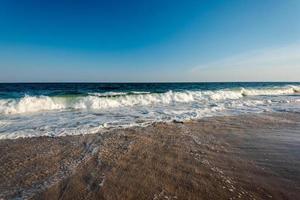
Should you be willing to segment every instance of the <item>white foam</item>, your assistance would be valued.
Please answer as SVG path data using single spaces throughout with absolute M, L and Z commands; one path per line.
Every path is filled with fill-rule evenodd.
M 120 96 L 128 94 L 125 92 L 105 92 L 103 93 L 89 93 L 89 95 L 94 96 L 105 97 L 116 96 Z
M 105 97 L 113 97 L 122 96 L 134 94 L 136 95 L 139 94 L 148 94 L 151 92 L 137 91 L 132 91 L 130 92 L 111 92 L 95 93 L 90 93 L 88 94 L 92 96 Z
M 242 88 L 242 94 L 246 96 L 266 95 L 278 95 L 293 94 L 297 92 L 298 91 L 296 86 L 286 86 L 288 87 L 279 88 L 275 88 L 257 89 L 246 89 Z
M 299 87 L 291 85 L 283 87 L 263 88 L 240 88 L 219 90 L 193 91 L 170 91 L 163 93 L 133 92 L 119 93 L 114 92 L 106 93 L 93 93 L 86 96 L 58 96 L 54 97 L 42 96 L 28 96 L 18 99 L 0 99 L 0 139 L 14 139 L 20 137 L 55 136 L 73 135 L 95 133 L 105 129 L 118 128 L 137 126 L 144 126 L 156 122 L 166 122 L 174 120 L 181 121 L 206 117 L 248 113 L 258 113 L 268 111 L 279 111 L 300 112 L 299 101 Z
M 258 113 L 268 111 L 285 110 L 295 112 L 300 111 L 298 95 L 279 96 L 246 96 L 242 94 L 242 90 L 234 90 L 200 91 L 171 92 L 156 94 L 149 94 L 129 95 L 113 97 L 99 97 L 95 96 L 79 97 L 30 97 L 28 96 L 18 100 L 0 100 L 0 139 L 13 139 L 21 137 L 54 136 L 74 135 L 96 133 L 106 129 L 148 125 L 154 122 L 166 122 L 174 120 L 181 121 L 206 117 L 248 113 Z
M 232 100 L 241 99 L 245 96 L 270 95 L 279 95 L 292 94 L 298 91 L 299 87 L 293 86 L 285 86 L 287 87 L 275 88 L 250 89 L 240 88 L 242 89 L 227 90 L 205 91 L 188 91 L 176 92 L 170 91 L 163 93 L 134 92 L 135 95 L 126 95 L 129 93 L 114 93 L 116 92 L 94 94 L 84 97 L 59 97 L 37 96 L 26 96 L 20 99 L 4 99 L 0 100 L 0 114 L 14 114 L 31 113 L 45 111 L 69 109 L 91 110 L 89 109 L 99 110 L 122 107 L 143 106 L 168 104 L 185 103 L 190 103 L 194 102 L 198 103 L 219 102 L 226 100 Z
M 5 100 L 0 100 L 0 113 L 3 114 L 14 114 L 32 112 L 36 112 L 50 110 L 54 110 L 61 109 L 65 108 L 65 107 L 64 103 L 60 102 L 55 102 L 54 99 L 46 96 L 41 96 L 37 97 L 33 96 L 26 96 L 18 100 L 13 99 Z
M 233 99 L 238 99 L 243 97 L 242 92 L 238 90 L 239 91 L 222 90 L 219 91 L 211 92 L 210 91 L 209 98 L 213 100 L 217 100 L 220 101 L 218 100 Z
M 129 93 L 136 94 L 150 94 L 150 92 L 137 91 L 133 91 Z

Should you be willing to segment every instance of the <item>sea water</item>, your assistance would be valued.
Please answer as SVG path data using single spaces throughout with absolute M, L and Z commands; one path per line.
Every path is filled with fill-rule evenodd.
M 270 83 L 0 83 L 0 139 L 13 139 L 21 137 L 52 136 L 61 136 L 97 133 L 107 129 L 137 126 L 145 126 L 155 122 L 183 121 L 207 117 L 227 115 L 236 115 L 250 113 L 273 112 L 300 112 L 300 83 L 275 83 Z

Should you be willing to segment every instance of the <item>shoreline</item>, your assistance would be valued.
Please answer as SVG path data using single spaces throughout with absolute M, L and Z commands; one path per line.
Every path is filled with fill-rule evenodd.
M 72 136 L 52 137 L 38 137 L 0 140 L 0 148 L 2 153 L 0 161 L 0 199 L 20 198 L 47 199 L 155 199 L 220 199 L 294 199 L 300 194 L 299 156 L 300 114 L 292 113 L 264 113 L 246 115 L 211 117 L 179 123 L 155 123 L 146 127 L 134 127 L 107 131 L 103 133 Z M 279 159 L 287 159 L 282 164 Z

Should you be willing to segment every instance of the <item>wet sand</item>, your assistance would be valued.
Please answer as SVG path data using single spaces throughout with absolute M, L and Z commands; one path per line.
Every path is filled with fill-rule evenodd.
M 112 130 L 107 132 L 92 135 L 59 137 L 55 138 L 45 137 L 10 140 L 0 140 L 0 199 L 297 199 L 300 195 L 300 114 L 283 113 L 279 114 L 266 113 L 265 114 L 207 118 L 183 123 L 158 123 L 147 127 L 131 128 L 120 130 Z

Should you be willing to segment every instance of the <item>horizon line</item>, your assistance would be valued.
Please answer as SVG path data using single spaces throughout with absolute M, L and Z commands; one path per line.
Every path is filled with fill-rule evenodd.
M 300 83 L 300 79 L 299 81 L 154 81 L 144 82 L 126 81 L 122 82 L 112 81 L 111 82 L 107 81 L 98 81 L 100 82 L 94 81 L 90 82 L 80 81 L 52 81 L 38 82 L 40 81 L 34 82 L 26 82 L 28 81 L 20 82 L 1 82 L 0 80 L 0 84 L 41 84 L 54 83 L 52 84 L 59 83 L 76 83 L 74 84 L 81 83 L 94 83 L 107 84 L 111 83 L 116 84 L 131 84 L 129 83 L 137 84 L 142 83 L 140 84 L 155 83 Z

